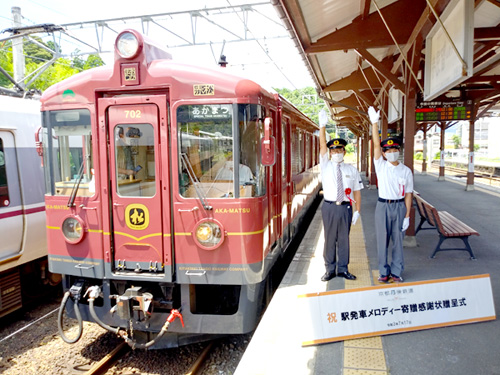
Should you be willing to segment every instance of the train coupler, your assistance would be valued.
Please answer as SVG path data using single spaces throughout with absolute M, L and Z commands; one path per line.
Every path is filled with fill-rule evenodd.
M 116 305 L 112 308 L 111 312 L 114 313 L 116 312 L 121 319 L 127 320 L 131 320 L 135 312 L 140 313 L 142 312 L 143 318 L 142 320 L 148 320 L 151 316 L 150 308 L 153 300 L 153 294 L 146 292 L 140 292 L 141 287 L 133 287 L 128 289 L 121 295 L 114 295 L 109 297 L 116 299 Z

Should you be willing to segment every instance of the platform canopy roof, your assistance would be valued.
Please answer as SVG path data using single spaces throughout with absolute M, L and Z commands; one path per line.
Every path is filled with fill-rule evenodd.
M 475 117 L 491 116 L 500 109 L 500 53 L 499 49 L 500 35 L 500 1 L 490 0 L 271 0 L 296 43 L 317 86 L 317 90 L 327 99 L 337 124 L 345 126 L 359 136 L 368 129 L 367 117 L 359 112 L 366 112 L 369 105 L 381 106 L 384 101 L 389 102 L 387 98 L 391 88 L 398 88 L 407 97 L 413 94 L 417 102 L 425 90 L 426 38 L 432 34 L 434 25 L 450 29 L 455 22 L 446 23 L 446 7 L 460 1 L 470 1 L 474 12 L 473 23 L 470 28 L 473 33 L 473 65 L 470 76 L 433 99 L 437 101 L 472 100 L 475 106 Z M 447 30 L 451 36 L 453 30 Z

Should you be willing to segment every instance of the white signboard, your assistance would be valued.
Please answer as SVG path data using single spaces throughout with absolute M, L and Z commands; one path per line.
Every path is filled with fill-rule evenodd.
M 491 320 L 496 319 L 490 279 L 488 274 L 475 276 L 376 286 L 364 288 L 332 291 L 298 296 L 306 305 L 303 309 L 311 315 L 300 320 L 304 325 L 302 346 L 306 346 L 349 339 L 412 331 Z
M 392 87 L 389 91 L 388 117 L 388 123 L 390 124 L 401 119 L 402 118 L 403 98 L 403 93 L 399 90 Z
M 438 21 L 431 30 L 426 39 L 425 62 L 425 71 L 424 100 L 427 101 L 431 100 L 473 75 L 473 51 L 474 15 L 474 0 L 451 0 L 440 18 L 444 25 L 445 31 Z M 464 67 L 446 33 L 448 33 L 462 58 L 466 64 L 466 70 Z

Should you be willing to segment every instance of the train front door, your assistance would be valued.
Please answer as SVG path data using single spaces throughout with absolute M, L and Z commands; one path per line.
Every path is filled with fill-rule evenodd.
M 108 149 L 109 164 L 108 169 L 110 184 L 110 209 L 112 268 L 114 273 L 128 273 L 133 272 L 139 276 L 164 276 L 163 280 L 172 282 L 172 249 L 170 231 L 170 196 L 168 180 L 169 157 L 168 152 L 168 139 L 164 139 L 165 147 L 161 147 L 162 137 L 167 138 L 168 134 L 166 129 L 167 115 L 167 98 L 160 95 L 138 101 L 137 97 L 113 99 L 113 105 L 107 106 L 107 128 L 109 136 Z M 167 181 L 161 182 L 165 177 Z

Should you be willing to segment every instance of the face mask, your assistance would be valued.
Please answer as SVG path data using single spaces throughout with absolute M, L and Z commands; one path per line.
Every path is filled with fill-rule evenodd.
M 339 154 L 332 154 L 331 160 L 334 162 L 339 163 L 343 161 L 344 157 L 345 156 L 341 153 L 337 153 Z
M 394 162 L 398 160 L 399 156 L 399 151 L 395 151 L 397 152 L 386 153 L 385 155 L 388 161 L 390 162 Z

